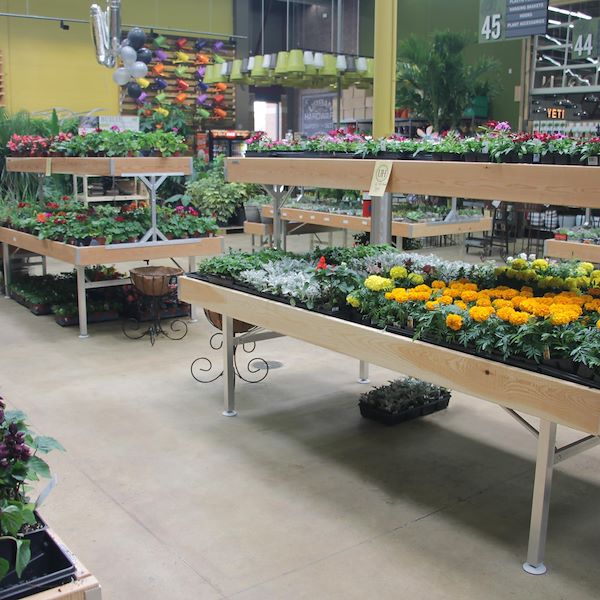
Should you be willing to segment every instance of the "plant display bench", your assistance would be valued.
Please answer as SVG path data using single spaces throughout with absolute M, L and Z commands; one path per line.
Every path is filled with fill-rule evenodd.
M 392 164 L 391 175 L 384 195 L 373 199 L 371 225 L 371 235 L 373 243 L 388 243 L 391 237 L 391 193 L 399 193 L 522 203 L 551 204 L 584 207 L 590 212 L 592 208 L 600 208 L 597 190 L 600 186 L 600 169 L 580 166 L 441 162 L 411 160 L 407 161 L 395 160 Z M 260 184 L 273 199 L 274 246 L 280 247 L 283 234 L 281 211 L 297 186 L 366 190 L 370 188 L 376 161 L 372 159 L 264 158 L 229 158 L 226 162 L 226 177 L 229 181 Z
M 329 245 L 333 244 L 333 231 L 343 228 L 313 223 L 308 221 L 285 221 L 284 229 L 285 233 L 283 239 L 283 248 L 287 249 L 287 236 L 307 234 L 311 236 L 310 241 L 310 249 L 313 250 L 315 235 L 322 233 L 328 233 Z M 259 247 L 263 246 L 265 238 L 272 244 L 273 232 L 273 225 L 269 223 L 261 223 L 244 221 L 244 233 L 251 235 L 251 245 L 253 253 L 256 249 L 256 236 L 259 236 Z M 344 237 L 344 246 L 347 246 L 347 234 Z M 349 229 L 343 229 L 345 235 Z M 262 212 L 266 217 L 268 211 Z M 266 208 L 272 211 L 272 206 Z
M 593 263 L 600 264 L 600 245 L 592 244 L 587 244 L 579 242 L 573 242 L 551 239 L 545 241 L 544 255 L 550 257 L 571 260 L 576 259 Z
M 49 240 L 41 240 L 33 235 L 0 226 L 0 240 L 3 244 L 3 256 L 5 293 L 8 297 L 11 275 L 11 254 L 10 247 L 20 248 L 42 256 L 49 257 L 73 265 L 77 274 L 77 290 L 80 338 L 88 337 L 86 298 L 86 290 L 94 288 L 121 285 L 129 283 L 129 279 L 93 282 L 85 281 L 85 266 L 113 264 L 124 262 L 135 262 L 153 259 L 188 257 L 190 270 L 194 270 L 197 256 L 221 254 L 223 250 L 223 238 L 215 237 L 153 242 L 80 247 Z M 194 311 L 191 318 L 195 318 Z
M 412 223 L 392 221 L 391 228 L 391 235 L 398 239 L 398 246 L 403 238 L 414 239 L 450 235 L 465 235 L 469 233 L 489 232 L 492 228 L 492 217 L 483 217 L 482 218 L 468 219 L 446 222 Z M 306 223 L 313 224 L 334 229 L 340 229 L 347 233 L 347 231 L 371 232 L 371 217 L 353 216 L 310 210 L 287 208 L 280 208 L 280 217 L 283 222 Z M 275 210 L 273 206 L 264 206 L 262 216 L 274 218 Z
M 524 568 L 528 573 L 540 574 L 545 572 L 544 559 L 553 465 L 600 443 L 600 391 L 587 387 L 432 344 L 411 339 L 362 325 L 263 298 L 189 277 L 179 279 L 179 293 L 182 300 L 199 305 L 223 315 L 223 346 L 225 415 L 235 416 L 233 318 L 248 322 L 278 334 L 288 336 L 365 361 L 500 405 L 538 438 L 538 444 L 528 552 Z M 585 433 L 580 440 L 556 450 L 556 431 L 558 423 Z M 536 430 L 521 416 L 520 412 L 540 418 L 540 430 Z
M 48 176 L 54 174 L 68 174 L 74 176 L 86 176 L 137 177 L 148 189 L 150 197 L 152 223 L 150 228 L 142 238 L 141 242 L 164 240 L 168 238 L 157 228 L 157 191 L 164 181 L 171 176 L 183 176 L 192 174 L 193 170 L 192 158 L 186 157 L 171 157 L 167 158 L 147 157 L 114 158 L 104 157 L 92 158 L 66 157 L 54 157 L 50 158 L 8 158 L 6 162 L 7 171 L 30 173 L 35 173 Z

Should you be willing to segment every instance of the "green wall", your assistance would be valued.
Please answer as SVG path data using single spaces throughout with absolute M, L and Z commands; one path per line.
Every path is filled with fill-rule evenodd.
M 467 59 L 474 60 L 483 53 L 498 59 L 500 66 L 500 81 L 502 90 L 492 103 L 492 118 L 499 120 L 509 120 L 515 129 L 518 125 L 519 103 L 514 101 L 515 87 L 521 84 L 521 58 L 522 40 L 517 40 L 486 44 L 476 44 L 479 16 L 479 0 L 398 0 L 398 34 L 399 40 L 412 34 L 427 35 L 437 30 L 446 30 L 473 33 L 474 45 L 466 50 Z M 361 5 L 361 52 L 373 55 L 373 22 L 374 0 L 362 0 Z

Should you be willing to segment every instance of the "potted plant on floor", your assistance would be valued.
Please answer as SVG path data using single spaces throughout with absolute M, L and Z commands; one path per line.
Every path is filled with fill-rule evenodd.
M 359 404 L 361 415 L 366 418 L 378 421 L 387 425 L 395 425 L 401 422 L 411 420 L 447 408 L 451 394 L 449 390 L 412 378 L 394 381 L 385 386 L 375 388 L 360 397 Z
M 73 563 L 58 546 L 48 532 L 46 526 L 34 510 L 41 502 L 34 503 L 29 496 L 32 486 L 42 478 L 50 478 L 49 465 L 39 456 L 54 450 L 65 450 L 55 439 L 44 436 L 38 436 L 31 432 L 21 411 L 7 411 L 4 402 L 0 397 L 0 598 L 21 598 L 67 582 L 73 577 L 75 570 Z

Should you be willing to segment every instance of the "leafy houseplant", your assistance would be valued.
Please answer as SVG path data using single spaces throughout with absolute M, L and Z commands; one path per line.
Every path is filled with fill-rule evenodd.
M 0 581 L 5 578 L 11 568 L 15 568 L 17 576 L 21 577 L 31 558 L 30 540 L 26 539 L 25 534 L 29 531 L 34 531 L 40 527 L 34 513 L 35 505 L 29 496 L 32 484 L 43 478 L 50 478 L 50 471 L 48 465 L 40 456 L 56 449 L 65 450 L 53 437 L 37 436 L 30 431 L 24 414 L 19 411 L 6 411 L 4 402 L 0 398 Z M 10 563 L 11 547 L 16 547 L 15 564 Z
M 225 223 L 241 208 L 247 197 L 247 187 L 243 184 L 225 182 L 223 157 L 220 157 L 211 164 L 201 178 L 186 185 L 186 193 L 189 198 L 189 202 L 204 216 L 216 218 L 219 223 Z
M 496 61 L 483 56 L 473 65 L 465 65 L 463 53 L 468 43 L 467 36 L 447 31 L 434 33 L 431 39 L 412 36 L 400 42 L 398 50 L 397 81 L 397 105 L 409 108 L 430 122 L 435 131 L 456 127 L 465 110 L 476 95 L 480 82 L 490 80 L 498 65 Z

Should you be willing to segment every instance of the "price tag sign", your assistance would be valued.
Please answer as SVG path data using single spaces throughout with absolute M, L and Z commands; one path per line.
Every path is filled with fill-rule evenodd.
M 479 37 L 479 42 L 482 43 L 494 42 L 502 40 L 505 38 L 507 0 L 480 0 Z
M 599 56 L 599 35 L 600 19 L 596 18 L 597 19 L 587 20 L 580 19 L 575 22 L 572 32 L 572 44 L 571 55 L 573 59 L 579 60 L 589 58 L 595 58 Z
M 393 166 L 393 161 L 376 161 L 370 188 L 368 193 L 372 197 L 382 197 L 386 192 L 387 187 L 391 174 Z

